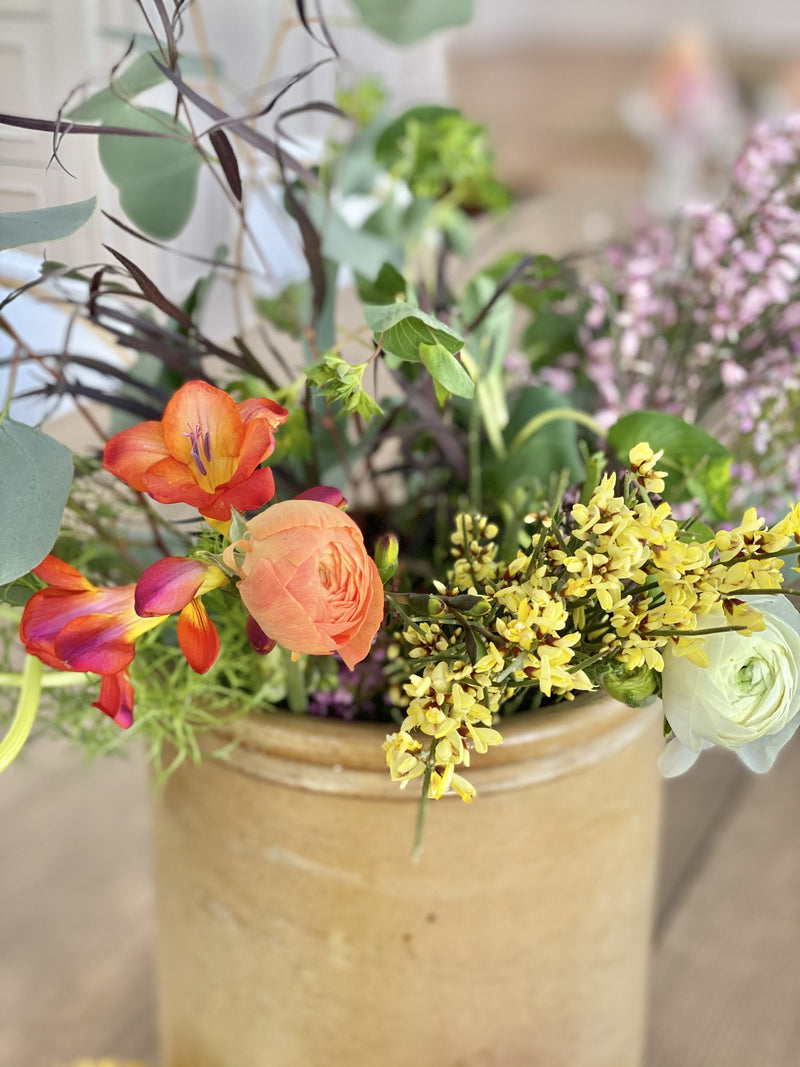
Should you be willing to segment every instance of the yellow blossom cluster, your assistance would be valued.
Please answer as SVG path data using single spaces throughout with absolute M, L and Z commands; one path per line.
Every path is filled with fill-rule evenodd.
M 702 666 L 706 663 L 704 644 L 704 617 L 712 613 L 745 634 L 764 628 L 762 615 L 746 601 L 746 593 L 779 590 L 784 562 L 781 554 L 800 543 L 800 505 L 770 529 L 752 508 L 735 529 L 718 531 L 711 540 L 698 540 L 673 518 L 669 504 L 652 502 L 648 494 L 663 491 L 665 472 L 654 469 L 661 456 L 643 442 L 630 452 L 630 472 L 620 493 L 614 472 L 604 475 L 595 487 L 567 510 L 552 508 L 544 519 L 531 515 L 530 545 L 508 563 L 497 559 L 497 528 L 483 516 L 458 515 L 452 539 L 453 562 L 445 583 L 435 583 L 444 608 L 466 594 L 486 599 L 488 612 L 472 620 L 452 610 L 433 621 L 418 618 L 404 630 L 400 666 L 406 665 L 405 683 L 393 690 L 406 714 L 399 731 L 386 739 L 385 749 L 392 778 L 401 782 L 427 775 L 428 796 L 438 798 L 451 789 L 469 801 L 476 790 L 458 771 L 470 765 L 470 751 L 482 752 L 502 739 L 493 725 L 501 709 L 571 698 L 578 692 L 594 689 L 613 673 L 616 681 L 636 676 L 636 692 L 645 696 L 657 689 L 657 681 L 641 686 L 642 676 L 654 678 L 663 670 L 666 647 Z

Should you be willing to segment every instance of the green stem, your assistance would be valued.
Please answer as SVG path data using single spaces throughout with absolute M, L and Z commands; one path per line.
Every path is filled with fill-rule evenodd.
M 482 509 L 482 468 L 481 457 L 482 453 L 481 444 L 481 413 L 480 406 L 476 401 L 470 408 L 468 435 L 469 465 L 469 484 L 468 488 L 470 509 L 473 515 L 481 514 Z
M 529 420 L 516 435 L 508 449 L 511 454 L 522 445 L 525 441 L 551 422 L 566 419 L 584 426 L 597 436 L 601 438 L 605 436 L 603 429 L 597 421 L 587 414 L 579 410 L 565 407 L 549 409 Z
M 290 710 L 295 713 L 305 713 L 308 709 L 308 696 L 305 685 L 305 674 L 301 661 L 293 659 L 293 655 L 289 650 L 283 649 L 287 697 L 287 702 Z
M 42 662 L 34 656 L 28 656 L 22 672 L 22 680 L 16 712 L 10 728 L 0 744 L 0 772 L 6 768 L 18 755 L 30 734 L 38 708 L 41 689 L 43 666 Z
M 88 683 L 93 677 L 88 673 L 59 671 L 61 672 L 50 672 L 41 679 L 40 685 L 42 689 L 50 689 L 82 685 Z M 25 677 L 24 672 L 0 672 L 0 686 L 16 687 L 21 688 L 25 683 Z
M 417 864 L 420 860 L 423 849 L 423 843 L 427 812 L 430 801 L 428 793 L 431 778 L 433 771 L 433 764 L 429 762 L 424 773 L 422 781 L 422 788 L 416 820 L 414 843 L 410 862 Z

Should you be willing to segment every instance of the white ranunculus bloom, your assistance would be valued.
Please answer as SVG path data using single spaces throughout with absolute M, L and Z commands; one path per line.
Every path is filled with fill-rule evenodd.
M 702 750 L 717 745 L 732 749 L 751 770 L 762 773 L 770 769 L 778 753 L 800 725 L 800 615 L 785 596 L 759 596 L 747 598 L 764 616 L 766 629 L 746 637 L 733 630 L 708 636 L 703 646 L 711 664 L 700 668 L 684 658 L 667 654 L 662 678 L 664 713 L 675 735 L 662 752 L 659 765 L 666 778 L 681 774 L 693 764 Z M 726 624 L 721 613 L 704 617 L 702 628 Z

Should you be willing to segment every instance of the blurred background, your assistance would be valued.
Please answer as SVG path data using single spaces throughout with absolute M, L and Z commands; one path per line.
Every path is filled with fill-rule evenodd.
M 800 16 L 795 0 L 675 0 L 667 5 L 645 0 L 560 0 L 477 0 L 471 24 L 435 34 L 419 45 L 399 49 L 354 26 L 347 4 L 323 3 L 347 70 L 379 73 L 397 110 L 418 102 L 449 102 L 488 127 L 499 174 L 517 198 L 508 218 L 482 226 L 473 255 L 487 260 L 512 247 L 561 254 L 621 235 L 646 213 L 669 215 L 688 200 L 710 198 L 719 189 L 751 122 L 800 110 Z M 54 742 L 37 742 L 0 778 L 0 1063 L 13 1067 L 55 1067 L 83 1055 L 118 1055 L 157 1064 L 152 976 L 153 915 L 149 867 L 147 777 L 136 759 L 112 759 L 87 768 L 81 755 Z M 725 754 L 710 753 L 688 777 L 668 784 L 653 982 L 648 1067 L 793 1067 L 800 1062 L 800 859 L 794 815 L 800 796 L 800 746 L 794 743 L 765 780 L 750 776 Z M 134 0 L 0 0 L 0 111 L 52 119 L 87 75 L 102 83 L 133 33 L 147 30 Z M 206 0 L 187 9 L 186 26 L 201 53 L 210 48 L 230 75 L 226 90 L 233 100 L 256 80 L 280 38 L 279 70 L 294 71 L 319 56 L 313 40 L 284 21 L 294 8 L 277 0 Z M 51 137 L 0 126 L 0 211 L 21 210 L 114 193 L 99 166 L 93 137 L 68 139 L 59 154 L 69 172 L 51 162 Z M 98 214 L 82 231 L 47 249 L 48 258 L 87 263 L 100 259 L 103 240 L 125 250 L 125 237 Z M 186 263 L 136 244 L 136 259 L 169 290 L 189 285 Z M 224 226 L 209 189 L 201 190 L 201 209 L 180 240 L 183 248 L 208 247 L 208 230 Z M 287 106 L 330 95 L 333 74 L 323 69 L 287 96 Z M 0 263 L 0 283 L 10 288 L 24 278 L 42 249 Z M 53 430 L 71 444 L 80 429 L 65 415 Z M 319 132 L 310 120 L 302 133 L 312 141 Z M 222 308 L 217 330 L 224 334 L 227 322 Z

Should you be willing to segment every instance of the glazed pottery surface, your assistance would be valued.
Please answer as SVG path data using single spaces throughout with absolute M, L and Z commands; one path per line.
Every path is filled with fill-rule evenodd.
M 573 1067 L 641 1067 L 660 804 L 657 758 L 661 743 L 661 706 L 634 710 L 605 697 L 518 715 L 501 723 L 504 743 L 474 760 L 467 774 L 479 793 L 470 805 L 453 796 L 429 804 L 421 859 L 411 862 L 420 781 L 403 790 L 389 780 L 381 747 L 387 725 L 336 722 L 286 714 L 255 716 L 232 723 L 223 733 L 236 742 L 228 758 L 180 768 L 157 797 L 155 823 L 159 940 L 159 974 L 163 1067 Z

